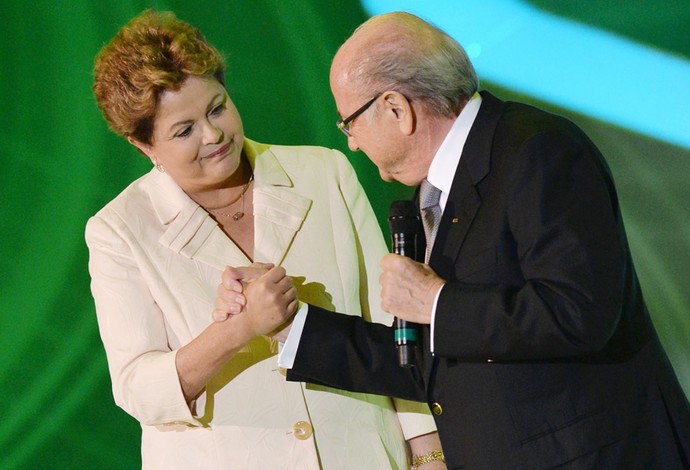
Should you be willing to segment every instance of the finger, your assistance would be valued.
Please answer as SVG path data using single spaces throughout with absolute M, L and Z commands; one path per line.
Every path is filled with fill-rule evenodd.
M 391 313 L 391 304 L 388 298 L 383 296 L 382 295 L 380 305 L 382 310 L 388 313 Z
M 225 281 L 224 285 L 227 289 L 236 293 L 240 293 L 244 292 L 245 286 L 245 285 L 242 281 L 228 280 L 230 281 Z
M 212 313 L 212 317 L 213 321 L 217 322 L 221 322 L 226 320 L 229 316 L 230 315 L 226 312 L 218 310 L 214 310 Z
M 221 285 L 227 289 L 236 292 L 243 292 L 243 286 L 241 282 L 243 278 L 242 272 L 237 268 L 227 266 L 224 271 L 221 278 Z
M 288 314 L 290 316 L 295 312 L 291 309 L 290 305 L 298 302 L 298 299 L 296 291 L 297 290 L 291 289 L 279 295 L 281 296 L 277 298 L 277 301 Z
M 298 299 L 298 294 L 297 289 L 293 286 L 292 286 L 286 291 L 285 295 L 290 299 Z
M 396 254 L 390 253 L 385 255 L 384 256 L 380 262 L 380 266 L 384 271 L 391 268 L 393 263 L 395 262 L 397 258 L 401 258 L 401 256 Z
M 232 302 L 239 307 L 237 311 L 240 311 L 242 307 L 246 306 L 247 302 L 246 297 L 242 294 L 240 295 L 236 295 L 236 296 L 232 298 Z
M 222 278 L 217 288 L 216 292 L 218 297 L 224 297 L 233 296 L 237 294 L 241 294 L 242 290 L 238 291 L 236 287 L 232 283 L 240 281 L 235 281 L 229 280 Z
M 241 312 L 246 304 L 246 298 L 242 295 L 229 296 L 219 295 L 216 299 L 214 306 L 215 310 L 216 310 L 230 314 L 236 314 Z
M 293 315 L 297 312 L 299 304 L 299 300 L 296 298 L 291 301 L 290 302 L 287 307 L 287 311 L 288 311 L 291 317 Z
M 250 267 L 254 268 L 261 269 L 269 270 L 275 266 L 273 263 L 256 262 L 252 262 L 254 263 L 251 263 Z
M 286 278 L 286 272 L 284 268 L 280 266 L 278 266 L 270 269 L 267 273 L 262 276 L 266 281 L 269 281 L 277 284 L 277 283 Z
M 241 267 L 237 267 L 227 266 L 223 273 L 223 279 L 231 282 L 234 281 L 244 281 L 249 282 L 258 278 L 267 272 L 268 268 L 251 266 Z
M 278 291 L 279 292 L 284 293 L 284 294 L 289 292 L 290 290 L 295 289 L 294 285 L 293 280 L 290 276 L 285 276 L 285 277 L 281 279 L 276 283 L 276 287 Z
M 246 298 L 244 294 L 244 289 L 237 290 L 228 288 L 227 283 L 222 282 L 218 285 L 217 292 L 217 298 L 222 299 L 228 304 L 235 303 L 241 306 L 246 306 Z

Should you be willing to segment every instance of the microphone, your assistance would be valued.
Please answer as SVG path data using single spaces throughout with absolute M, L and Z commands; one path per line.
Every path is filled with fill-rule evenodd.
M 416 238 L 419 222 L 419 218 L 414 202 L 407 200 L 402 200 L 391 203 L 388 220 L 392 239 L 393 253 L 416 259 Z M 398 362 L 401 367 L 409 368 L 414 366 L 414 357 L 418 331 L 415 324 L 396 317 L 394 326 L 396 346 L 398 350 Z

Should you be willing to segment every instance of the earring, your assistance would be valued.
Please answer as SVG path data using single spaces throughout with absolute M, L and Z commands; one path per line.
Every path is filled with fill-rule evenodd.
M 164 173 L 165 171 L 164 167 L 160 164 L 158 164 L 157 160 L 154 160 L 153 162 L 155 167 L 159 172 Z

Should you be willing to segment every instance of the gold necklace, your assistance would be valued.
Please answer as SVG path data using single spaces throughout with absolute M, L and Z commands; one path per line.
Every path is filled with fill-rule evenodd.
M 228 207 L 232 205 L 241 199 L 242 201 L 241 209 L 233 214 L 231 214 L 214 209 L 206 209 L 211 213 L 215 215 L 227 217 L 231 217 L 233 221 L 238 221 L 243 218 L 245 214 L 244 209 L 244 196 L 249 186 L 253 180 L 253 172 L 252 172 L 248 181 L 244 186 L 240 195 L 224 207 Z

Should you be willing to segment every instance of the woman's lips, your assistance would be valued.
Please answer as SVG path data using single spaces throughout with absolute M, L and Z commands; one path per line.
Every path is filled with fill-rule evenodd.
M 229 142 L 221 147 L 217 150 L 206 156 L 204 158 L 209 159 L 207 158 L 212 158 L 217 156 L 226 154 L 229 150 L 232 142 Z

